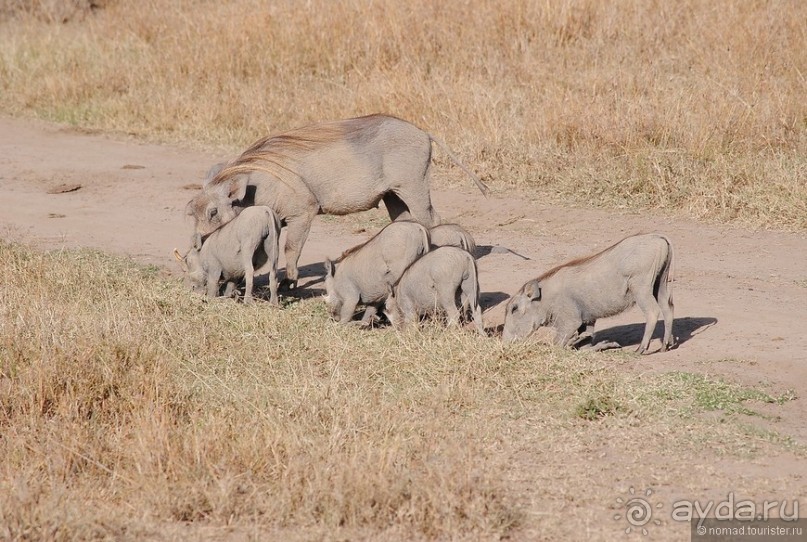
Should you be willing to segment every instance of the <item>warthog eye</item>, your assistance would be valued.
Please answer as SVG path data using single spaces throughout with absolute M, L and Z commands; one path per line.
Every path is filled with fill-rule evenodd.
M 208 217 L 211 221 L 214 217 L 216 217 L 218 213 L 218 209 L 214 207 L 215 208 L 209 209 L 208 213 Z
M 510 313 L 514 315 L 518 308 L 517 304 L 513 304 L 510 309 Z

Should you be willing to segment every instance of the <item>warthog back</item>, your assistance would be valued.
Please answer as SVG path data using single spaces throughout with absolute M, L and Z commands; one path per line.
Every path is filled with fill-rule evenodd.
M 473 236 L 466 230 L 457 224 L 443 224 L 433 227 L 429 230 L 432 247 L 451 246 L 458 247 L 475 256 L 476 246 Z

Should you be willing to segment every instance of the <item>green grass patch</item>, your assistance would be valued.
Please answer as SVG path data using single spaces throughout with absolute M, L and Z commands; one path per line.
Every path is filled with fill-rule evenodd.
M 679 414 L 686 417 L 698 412 L 719 410 L 728 415 L 738 413 L 748 415 L 759 415 L 749 405 L 756 403 L 769 403 L 782 404 L 796 399 L 795 391 L 789 390 L 778 396 L 774 396 L 762 390 L 744 386 L 715 377 L 696 373 L 680 372 L 670 372 L 660 376 L 655 388 L 639 399 L 640 403 L 648 406 L 657 404 L 678 405 Z

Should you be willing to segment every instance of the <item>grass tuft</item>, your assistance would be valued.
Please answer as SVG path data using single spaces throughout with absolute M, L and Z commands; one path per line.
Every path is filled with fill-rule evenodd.
M 575 412 L 576 416 L 587 421 L 593 421 L 617 414 L 624 409 L 609 396 L 599 396 L 595 398 L 589 398 L 577 406 Z

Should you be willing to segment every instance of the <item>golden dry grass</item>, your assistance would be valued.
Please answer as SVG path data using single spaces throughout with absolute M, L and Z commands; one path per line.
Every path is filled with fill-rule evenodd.
M 757 454 L 790 445 L 775 434 L 752 435 L 737 416 L 752 412 L 756 403 L 789 400 L 703 376 L 684 373 L 638 374 L 629 369 L 630 356 L 585 354 L 526 344 L 510 346 L 466 332 L 427 327 L 401 334 L 389 329 L 366 331 L 330 322 L 321 299 L 295 303 L 279 310 L 265 304 L 205 303 L 156 270 L 91 251 L 35 252 L 23 246 L 0 243 L 0 458 L 0 540 L 204 537 L 205 528 L 300 539 L 381 537 L 387 539 L 496 539 L 528 526 L 523 484 L 545 496 L 545 507 L 559 506 L 569 494 L 612 500 L 612 479 L 583 477 L 575 464 L 593 447 L 618 441 L 625 454 L 659 454 L 667 465 Z M 541 531 L 568 539 L 570 523 L 585 517 L 593 505 L 585 499 L 567 506 L 563 516 L 542 518 Z M 525 449 L 545 463 L 526 464 L 519 458 Z M 692 473 L 685 470 L 673 483 L 686 484 Z M 701 416 L 719 411 L 719 425 Z
M 36 116 L 94 129 L 126 132 L 150 139 L 213 144 L 236 152 L 265 134 L 320 120 L 386 112 L 405 118 L 446 140 L 477 171 L 500 188 L 517 187 L 527 197 L 605 206 L 677 210 L 698 217 L 772 227 L 807 229 L 807 4 L 799 1 L 750 2 L 691 0 L 676 2 L 565 0 L 431 2 L 427 0 L 341 0 L 337 2 L 149 0 L 142 2 L 115 1 L 61 25 L 46 1 L 0 24 L 0 109 L 7 114 Z M 6 14 L 17 4 L 5 0 Z
M 274 310 L 262 304 L 204 303 L 157 271 L 90 251 L 44 253 L 0 243 L 0 539 L 175 539 L 234 536 L 287 539 L 494 539 L 536 529 L 544 539 L 579 539 L 575 525 L 588 525 L 590 539 L 610 539 L 617 530 L 592 516 L 616 495 L 612 481 L 645 477 L 696 494 L 705 487 L 732 487 L 760 495 L 756 481 L 699 472 L 697 465 L 786 449 L 805 454 L 782 436 L 744 425 L 755 404 L 791 399 L 689 373 L 637 374 L 628 355 L 569 352 L 533 345 L 513 345 L 434 327 L 398 334 L 390 330 L 363 331 L 330 323 L 319 299 Z M 447 3 L 341 0 L 335 2 L 159 0 L 61 3 L 0 1 L 0 111 L 147 138 L 215 146 L 235 152 L 265 134 L 310 122 L 382 111 L 405 117 L 442 138 L 499 189 L 517 188 L 527 197 L 606 206 L 675 210 L 700 217 L 774 227 L 807 229 L 807 105 L 805 97 L 807 6 L 802 2 L 485 1 Z M 468 181 L 457 171 L 440 182 Z

